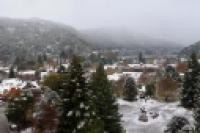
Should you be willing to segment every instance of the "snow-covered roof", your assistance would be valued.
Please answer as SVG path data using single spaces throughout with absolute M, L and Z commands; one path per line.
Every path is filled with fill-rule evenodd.
M 26 82 L 23 82 L 23 81 L 16 78 L 9 78 L 11 79 L 6 79 L 2 80 L 2 83 L 0 83 L 0 94 L 1 94 L 5 91 L 3 90 L 8 90 L 12 88 L 23 88 L 26 84 Z
M 179 73 L 180 76 L 184 76 L 186 74 L 182 73 Z
M 111 68 L 115 69 L 117 66 L 117 64 L 113 64 L 111 65 L 104 65 L 104 69 L 107 70 L 105 69 Z
M 67 68 L 69 67 L 69 63 L 65 64 L 62 64 L 62 67 L 63 65 L 66 69 Z
M 57 72 L 54 70 L 56 70 L 53 66 L 47 65 L 46 64 L 45 68 L 47 72 Z
M 108 80 L 115 81 L 119 80 L 121 76 L 122 78 L 123 74 L 121 73 L 115 73 L 111 75 L 108 75 Z
M 186 58 L 180 58 L 180 61 L 183 62 L 188 61 L 188 59 Z
M 31 83 L 31 84 L 36 87 L 33 88 L 38 88 L 36 89 L 40 88 L 37 82 L 35 81 L 26 81 L 28 82 L 24 81 L 23 81 L 17 78 L 8 78 L 10 79 L 6 79 L 2 80 L 2 83 L 0 83 L 0 93 L 1 95 L 4 91 L 5 90 L 10 90 L 12 88 L 16 88 L 20 89 L 24 88 L 27 84 L 27 83 Z
M 21 71 L 17 74 L 22 75 L 34 75 L 35 74 L 35 70 L 27 70 L 25 71 Z
M 5 71 L 5 70 L 9 70 L 9 67 L 4 67 L 0 66 L 0 70 Z
M 111 75 L 108 75 L 108 80 L 115 81 L 119 80 L 122 76 L 128 76 L 134 78 L 135 81 L 137 81 L 142 73 L 143 72 L 124 72 L 120 73 L 115 73 Z
M 0 66 L 0 71 L 2 71 L 8 73 L 9 73 L 10 69 L 11 68 L 7 67 Z M 16 72 L 16 69 L 13 70 Z
M 159 68 L 159 65 L 155 64 L 128 64 L 129 67 L 138 68 Z
M 41 72 L 40 74 L 41 80 L 44 80 L 44 77 L 48 75 L 50 73 L 48 72 Z
M 178 64 L 169 64 L 167 65 L 175 68 L 177 65 Z

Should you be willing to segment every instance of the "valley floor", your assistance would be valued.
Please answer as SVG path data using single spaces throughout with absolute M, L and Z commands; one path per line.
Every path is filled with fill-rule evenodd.
M 179 106 L 178 107 L 179 103 L 178 102 L 170 103 L 162 103 L 155 100 L 150 99 L 145 102 L 145 100 L 140 100 L 133 102 L 128 102 L 121 99 L 118 99 L 119 106 L 120 112 L 123 116 L 122 117 L 123 125 L 124 129 L 125 127 L 126 133 L 163 133 L 169 120 L 174 116 L 182 116 L 186 117 L 189 120 L 192 125 L 193 123 L 193 119 L 192 115 L 193 115 L 192 111 L 187 110 Z M 148 122 L 142 122 L 138 120 L 140 113 L 140 108 L 143 108 L 141 107 L 145 107 L 146 112 L 147 110 Z M 150 112 L 157 113 L 160 115 L 156 118 L 154 119 L 149 115 L 151 115 Z

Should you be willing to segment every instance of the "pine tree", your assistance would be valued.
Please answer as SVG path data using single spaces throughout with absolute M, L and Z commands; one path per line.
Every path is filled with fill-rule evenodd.
M 196 106 L 194 114 L 195 124 L 195 129 L 196 133 L 199 133 L 200 131 L 200 102 L 198 102 Z M 200 99 L 199 98 L 199 100 L 200 100 Z
M 100 117 L 104 124 L 104 131 L 108 133 L 122 133 L 123 131 L 123 130 L 120 123 L 120 116 L 118 112 L 118 105 L 116 104 L 116 100 L 113 94 L 110 82 L 108 81 L 107 76 L 105 73 L 103 65 L 99 65 L 96 71 L 97 72 L 93 74 L 90 87 L 92 88 L 94 97 L 94 101 L 97 108 L 97 115 Z
M 61 97 L 62 99 L 62 103 L 61 107 L 62 113 L 60 117 L 59 118 L 59 123 L 57 129 L 57 133 L 101 133 L 104 131 L 101 127 L 101 123 L 97 117 L 95 113 L 95 108 L 91 99 L 91 97 L 92 91 L 89 90 L 87 86 L 86 81 L 83 75 L 84 74 L 78 57 L 74 56 L 71 62 L 68 72 L 67 76 L 63 76 L 62 81 L 62 93 Z
M 138 59 L 139 63 L 145 63 L 145 57 L 144 59 L 143 55 L 141 51 L 138 56 Z
M 124 99 L 130 101 L 132 101 L 136 99 L 137 93 L 137 89 L 134 79 L 130 77 L 128 77 L 125 82 L 124 89 Z
M 168 65 L 165 69 L 165 71 L 166 75 L 170 77 L 174 80 L 177 81 L 181 81 L 181 79 L 178 73 L 174 67 Z
M 188 62 L 188 70 L 185 74 L 184 80 L 183 87 L 181 94 L 181 103 L 183 107 L 188 108 L 194 108 L 196 103 L 197 103 L 197 99 L 196 96 L 199 95 L 200 91 L 199 93 L 199 87 L 197 85 L 198 81 L 199 69 L 200 71 L 199 66 L 199 64 L 195 53 L 194 52 L 191 56 L 189 61 Z
M 8 77 L 11 78 L 15 78 L 15 74 L 13 66 L 10 67 L 10 68 Z
M 197 92 L 197 94 L 195 96 L 196 100 L 194 112 L 195 127 L 195 129 L 196 133 L 199 133 L 200 132 L 200 77 L 199 75 L 197 79 L 198 79 L 196 86 L 196 88 L 199 92 Z
M 152 81 L 148 83 L 145 87 L 146 88 L 145 95 L 148 96 L 153 96 L 155 92 L 155 82 Z
M 44 64 L 43 63 L 43 59 L 42 55 L 38 55 L 37 58 L 37 63 L 40 65 Z

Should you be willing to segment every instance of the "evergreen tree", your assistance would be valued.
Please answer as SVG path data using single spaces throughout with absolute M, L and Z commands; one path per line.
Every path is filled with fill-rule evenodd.
M 148 96 L 153 96 L 155 92 L 155 82 L 152 81 L 150 82 L 145 86 L 146 88 L 145 95 Z
M 197 79 L 198 79 L 196 86 L 198 88 L 195 88 L 199 91 L 196 95 L 196 101 L 197 101 L 195 105 L 194 113 L 195 125 L 195 129 L 196 133 L 199 133 L 200 131 L 200 77 L 199 75 Z
M 97 108 L 97 115 L 100 117 L 104 124 L 104 131 L 107 133 L 122 133 L 123 131 L 123 130 L 120 123 L 120 116 L 118 112 L 118 105 L 116 104 L 116 100 L 114 96 L 113 95 L 112 88 L 110 82 L 108 81 L 106 73 L 105 73 L 103 65 L 99 65 L 96 71 L 97 72 L 93 74 L 90 87 L 92 88 L 94 97 L 94 101 Z
M 197 103 L 197 98 L 195 98 L 199 95 L 200 91 L 198 90 L 200 90 L 198 86 L 197 85 L 198 81 L 199 69 L 199 64 L 195 53 L 194 52 L 191 56 L 189 61 L 188 62 L 188 70 L 185 74 L 184 80 L 183 87 L 181 94 L 181 103 L 183 107 L 188 108 L 194 108 L 196 103 Z
M 10 67 L 10 68 L 8 77 L 11 78 L 15 78 L 15 74 L 13 66 Z
M 59 73 L 65 73 L 66 72 L 66 68 L 62 65 L 60 64 L 57 71 Z
M 37 58 L 37 63 L 40 65 L 44 64 L 43 63 L 43 59 L 42 55 L 38 55 Z
M 200 131 L 200 102 L 198 102 L 196 106 L 194 114 L 195 124 L 195 129 L 196 133 L 199 133 Z M 200 99 L 199 98 L 199 100 L 200 100 Z
M 174 67 L 168 65 L 165 69 L 165 71 L 166 75 L 172 78 L 173 80 L 177 81 L 181 81 L 181 79 L 179 75 Z
M 35 73 L 35 80 L 37 80 L 39 82 L 41 79 L 40 74 L 41 76 L 41 74 L 40 70 L 36 70 Z
M 137 89 L 134 79 L 130 77 L 128 77 L 125 82 L 124 89 L 124 99 L 130 101 L 132 101 L 136 99 L 137 93 Z
M 102 133 L 103 131 L 100 120 L 98 119 L 95 113 L 95 108 L 91 98 L 92 97 L 92 93 L 87 86 L 85 79 L 83 75 L 84 74 L 78 57 L 74 56 L 71 62 L 68 72 L 67 76 L 63 76 L 62 81 L 62 87 L 61 85 L 62 93 L 61 97 L 62 99 L 62 103 L 61 107 L 62 113 L 60 117 L 59 118 L 59 123 L 57 129 L 57 133 Z
M 143 56 L 142 52 L 140 52 L 138 58 L 139 63 L 145 63 L 145 58 Z
M 43 55 L 43 61 L 47 61 L 47 56 L 45 52 Z
M 61 82 L 62 74 L 56 73 L 52 73 L 50 74 L 44 78 L 43 84 L 44 86 L 48 86 L 50 89 L 55 91 L 59 93 L 60 94 L 59 90 L 60 88 Z

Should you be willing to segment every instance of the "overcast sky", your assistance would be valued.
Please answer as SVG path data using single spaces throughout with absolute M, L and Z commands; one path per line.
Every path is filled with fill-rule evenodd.
M 0 16 L 6 17 L 23 18 L 37 17 L 60 22 L 73 26 L 78 29 L 89 29 L 93 28 L 116 27 L 124 28 L 132 30 L 137 33 L 142 33 L 148 36 L 165 39 L 171 41 L 175 41 L 179 43 L 186 45 L 193 43 L 200 40 L 200 0 L 0 0 Z

